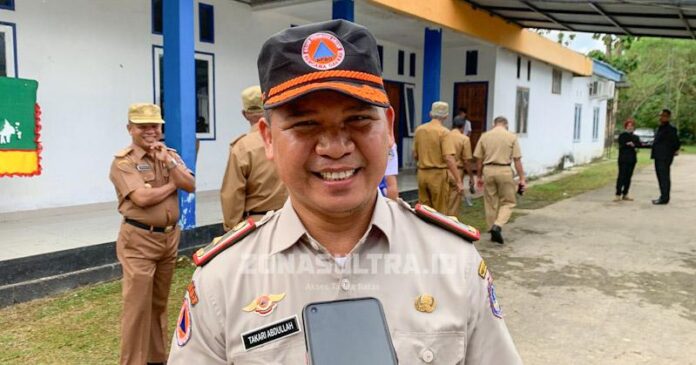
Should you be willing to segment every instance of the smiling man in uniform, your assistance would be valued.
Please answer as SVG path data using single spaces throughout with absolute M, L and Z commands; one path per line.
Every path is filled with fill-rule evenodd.
M 398 357 L 402 363 L 483 364 L 517 364 L 521 362 L 501 315 L 490 272 L 471 242 L 479 238 L 479 231 L 425 207 L 410 208 L 406 203 L 382 197 L 377 191 L 393 141 L 394 112 L 389 103 L 383 86 L 375 38 L 364 28 L 341 19 L 287 29 L 273 36 L 262 46 L 258 64 L 266 114 L 260 125 L 268 158 L 273 160 L 290 196 L 284 207 L 256 222 L 249 220 L 236 226 L 221 239 L 194 253 L 194 260 L 199 266 L 185 295 L 171 349 L 169 364 L 305 364 L 305 347 L 299 319 L 303 308 L 309 302 L 373 296 L 382 302 Z M 432 265 L 434 258 L 444 258 L 439 265 Z

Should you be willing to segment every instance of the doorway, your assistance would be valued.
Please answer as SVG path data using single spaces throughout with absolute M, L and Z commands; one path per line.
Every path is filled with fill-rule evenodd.
M 483 82 L 458 82 L 454 84 L 454 100 L 452 112 L 453 116 L 456 114 L 459 108 L 467 108 L 467 118 L 471 123 L 472 131 L 470 136 L 472 151 L 475 147 L 481 135 L 486 130 L 487 112 L 488 81 Z

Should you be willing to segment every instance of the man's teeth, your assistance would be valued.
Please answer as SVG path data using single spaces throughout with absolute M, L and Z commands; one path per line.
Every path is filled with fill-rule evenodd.
M 354 169 L 350 170 L 338 172 L 321 172 L 320 174 L 324 180 L 333 181 L 338 181 L 343 180 L 349 178 L 354 174 L 356 170 Z

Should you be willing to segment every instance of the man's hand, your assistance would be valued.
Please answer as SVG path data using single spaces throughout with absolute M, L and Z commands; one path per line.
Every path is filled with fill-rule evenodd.
M 457 187 L 457 193 L 460 193 L 464 191 L 464 185 L 462 181 L 458 181 L 457 184 L 456 189 Z
M 479 176 L 476 181 L 476 186 L 479 191 L 483 190 L 484 184 L 483 178 Z
M 159 161 L 164 163 L 168 163 L 172 157 L 169 152 L 165 144 L 161 142 L 156 142 L 150 146 L 150 149 L 151 153 L 154 153 L 154 157 Z

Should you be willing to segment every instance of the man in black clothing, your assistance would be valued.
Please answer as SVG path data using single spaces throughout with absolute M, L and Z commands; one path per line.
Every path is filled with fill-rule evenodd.
M 671 112 L 669 109 L 663 109 L 660 115 L 660 125 L 656 132 L 652 147 L 651 157 L 654 161 L 656 173 L 660 189 L 660 197 L 651 202 L 657 205 L 668 204 L 670 197 L 670 190 L 671 186 L 670 177 L 670 169 L 674 156 L 677 155 L 680 148 L 680 143 L 676 128 L 670 124 Z
M 614 200 L 616 202 L 623 200 L 626 201 L 632 201 L 634 200 L 627 195 L 629 190 L 634 169 L 637 162 L 636 151 L 637 148 L 640 144 L 640 140 L 633 132 L 635 127 L 635 123 L 632 119 L 628 119 L 624 124 L 625 131 L 621 133 L 618 139 L 619 150 L 618 161 L 619 171 L 616 186 L 616 196 Z

